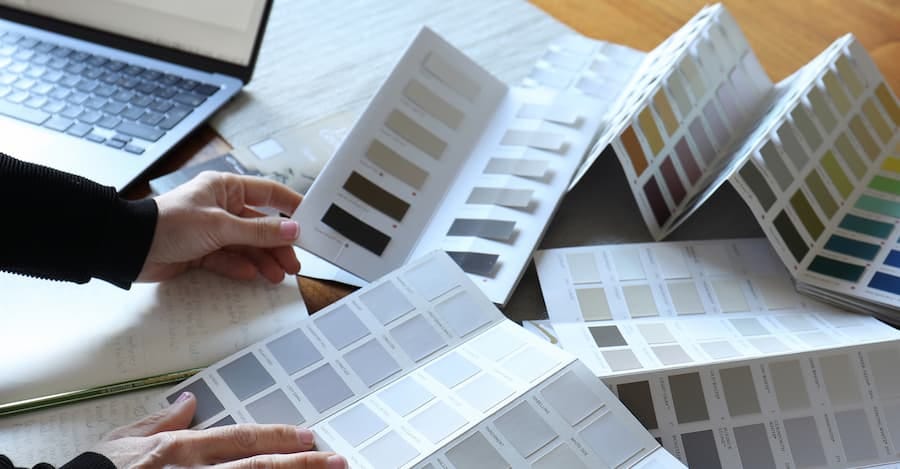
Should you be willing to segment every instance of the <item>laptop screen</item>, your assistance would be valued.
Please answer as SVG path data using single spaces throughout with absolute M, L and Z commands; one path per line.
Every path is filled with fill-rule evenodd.
M 0 4 L 37 14 L 128 37 L 138 40 L 242 66 L 248 65 L 252 57 L 255 40 L 260 27 L 266 4 L 265 0 L 85 0 L 71 1 L 49 0 L 0 0 Z

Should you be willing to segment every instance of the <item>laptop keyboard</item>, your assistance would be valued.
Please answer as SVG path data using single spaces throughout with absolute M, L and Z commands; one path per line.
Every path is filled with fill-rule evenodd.
M 135 154 L 143 154 L 146 143 L 157 141 L 218 90 L 216 86 L 61 46 L 12 32 L 0 32 L 0 114 Z

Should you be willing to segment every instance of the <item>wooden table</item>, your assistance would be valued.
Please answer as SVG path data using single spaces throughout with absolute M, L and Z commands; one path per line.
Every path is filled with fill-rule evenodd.
M 773 80 L 781 80 L 795 71 L 824 49 L 835 39 L 848 32 L 855 34 L 871 55 L 895 93 L 900 91 L 900 0 L 827 0 L 794 2 L 741 0 L 724 2 L 747 37 L 752 48 Z M 651 50 L 694 15 L 706 2 L 699 0 L 628 0 L 624 1 L 578 0 L 531 0 L 534 4 L 582 34 L 644 50 Z M 147 177 L 126 192 L 126 196 L 133 198 L 146 197 L 150 192 L 147 181 L 185 165 L 198 163 L 230 151 L 230 146 L 209 127 L 203 127 L 182 144 L 148 173 Z M 315 312 L 351 292 L 352 288 L 332 282 L 326 282 L 300 276 L 298 283 L 311 313 Z

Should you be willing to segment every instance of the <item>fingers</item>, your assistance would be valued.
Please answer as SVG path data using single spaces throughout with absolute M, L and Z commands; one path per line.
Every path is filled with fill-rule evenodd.
M 247 281 L 255 279 L 258 275 L 259 271 L 254 263 L 240 253 L 222 250 L 219 250 L 206 256 L 200 264 L 202 268 L 220 275 L 236 280 Z
M 229 184 L 238 184 L 242 185 L 246 205 L 274 208 L 285 214 L 290 215 L 294 212 L 302 200 L 302 196 L 284 185 L 261 177 L 243 176 L 232 175 L 225 182 Z
M 296 221 L 286 219 L 278 217 L 267 217 L 241 218 L 224 212 L 222 221 L 218 227 L 219 233 L 215 237 L 220 240 L 223 246 L 234 245 L 240 245 L 266 248 L 270 247 L 287 246 L 294 242 L 299 237 L 299 226 Z
M 283 247 L 270 248 L 266 251 L 274 258 L 284 271 L 286 274 L 295 275 L 299 273 L 301 266 L 300 262 L 293 247 L 287 246 Z
M 288 425 L 237 424 L 197 431 L 178 432 L 177 438 L 182 440 L 180 447 L 195 460 L 203 462 L 224 461 L 233 461 L 260 455 L 286 454 L 307 451 L 314 447 L 314 436 L 310 430 Z
M 284 279 L 285 271 L 275 258 L 267 251 L 253 248 L 240 249 L 244 256 L 251 260 L 262 277 L 273 283 L 281 283 Z
M 342 457 L 333 453 L 313 452 L 307 452 L 298 454 L 257 456 L 255 457 L 227 463 L 216 466 L 217 468 L 226 469 L 254 469 L 262 467 L 274 469 L 288 468 L 295 469 L 345 469 L 347 466 L 346 460 Z
M 127 437 L 136 437 L 149 436 L 161 432 L 179 430 L 188 428 L 196 410 L 196 398 L 190 392 L 185 392 L 170 406 L 129 425 L 115 429 L 106 436 L 105 440 L 112 440 Z

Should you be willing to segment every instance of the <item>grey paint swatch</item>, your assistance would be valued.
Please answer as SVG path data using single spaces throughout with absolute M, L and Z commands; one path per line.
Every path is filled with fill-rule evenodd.
M 669 384 L 676 413 L 676 418 L 679 424 L 708 420 L 709 416 L 706 405 L 705 398 L 699 374 L 696 372 L 683 374 L 673 375 L 668 377 Z
M 404 95 L 429 115 L 440 121 L 452 129 L 458 129 L 464 117 L 463 113 L 453 105 L 436 94 L 421 83 L 417 79 L 412 79 L 404 89 Z
M 587 327 L 597 346 L 602 348 L 606 347 L 621 346 L 629 345 L 628 344 L 617 327 L 612 325 L 610 326 L 595 326 Z
M 835 413 L 835 418 L 840 435 L 843 448 L 848 462 L 856 462 L 878 457 L 878 453 L 866 414 L 865 410 L 861 409 L 851 409 L 853 410 L 839 411 Z
M 733 417 L 744 415 L 759 414 L 761 411 L 751 370 L 749 366 L 742 366 L 740 367 L 721 369 L 719 372 L 725 394 L 729 414 Z
M 318 412 L 323 412 L 351 397 L 353 393 L 343 380 L 334 369 L 331 364 L 326 364 L 295 380 L 295 383 L 302 392 Z
M 574 372 L 569 371 L 545 387 L 541 392 L 546 401 L 555 409 L 566 422 L 574 427 L 601 408 L 596 397 Z M 581 390 L 576 393 L 572 390 Z
M 376 139 L 372 141 L 366 152 L 367 158 L 378 166 L 386 171 L 393 176 L 407 184 L 417 189 L 421 189 L 428 177 L 428 173 L 420 167 L 409 161 L 389 147 Z
M 399 110 L 393 110 L 387 119 L 385 125 L 399 136 L 423 152 L 436 159 L 440 159 L 447 147 L 447 143 Z
M 688 466 L 694 468 L 714 469 L 722 467 L 718 453 L 715 438 L 712 430 L 705 430 L 696 432 L 686 433 L 681 435 Z
M 275 384 L 274 380 L 260 363 L 258 359 L 251 353 L 247 353 L 241 357 L 221 367 L 217 371 L 218 373 L 237 398 L 242 401 L 250 397 Z
M 532 199 L 533 191 L 529 189 L 517 189 L 495 188 L 475 187 L 468 198 L 466 203 L 470 204 L 491 205 L 496 205 L 517 208 L 524 208 L 528 207 Z
M 253 418 L 256 423 L 269 424 L 276 424 L 299 425 L 306 421 L 286 395 L 280 388 L 276 390 L 249 404 L 247 404 L 246 409 Z
M 824 466 L 826 462 L 824 450 L 815 421 L 813 417 L 799 417 L 801 418 L 785 419 L 783 422 L 792 454 L 794 459 L 795 466 L 799 469 L 813 467 Z
M 516 223 L 513 221 L 493 220 L 487 219 L 455 219 L 447 233 L 448 236 L 471 236 L 506 241 L 510 239 L 513 235 Z
M 373 467 L 400 467 L 417 456 L 420 453 L 393 430 L 373 442 L 367 447 L 361 450 L 360 454 L 371 462 Z
M 410 206 L 410 204 L 379 186 L 365 177 L 354 171 L 348 178 L 343 186 L 345 190 L 360 200 L 396 221 L 402 221 Z
M 494 424 L 500 432 L 512 445 L 523 458 L 527 458 L 556 438 L 556 433 L 538 414 L 527 401 L 519 403 L 495 420 Z
M 549 162 L 545 160 L 514 158 L 495 158 L 490 159 L 484 171 L 487 174 L 496 174 L 511 175 L 532 178 L 539 178 L 545 175 L 549 166 Z
M 452 67 L 449 63 L 433 52 L 426 57 L 424 64 L 425 69 L 434 75 L 437 79 L 469 101 L 474 101 L 480 93 L 480 86 L 478 82 Z
M 434 307 L 434 311 L 441 321 L 447 325 L 451 331 L 460 337 L 464 337 L 488 323 L 490 319 L 487 311 L 480 305 L 466 292 L 461 292 L 440 303 Z
M 364 344 L 348 352 L 344 358 L 353 370 L 361 379 L 366 386 L 371 387 L 387 378 L 388 377 L 397 373 L 401 370 L 400 366 L 379 341 L 374 338 Z
M 648 381 L 638 381 L 638 382 L 619 384 L 617 387 L 617 393 L 620 400 L 625 406 L 638 420 L 643 426 L 649 430 L 653 430 L 658 428 L 658 423 L 652 399 L 652 395 Z
M 190 427 L 195 426 L 224 410 L 224 407 L 204 379 L 200 379 L 186 386 L 177 393 L 167 397 L 167 400 L 170 404 L 175 402 L 180 395 L 184 392 L 190 392 L 195 396 L 197 403 L 196 409 Z
M 360 295 L 360 301 L 378 318 L 381 323 L 386 325 L 414 309 L 414 307 L 400 290 L 391 282 L 391 281 L 387 281 Z
M 760 423 L 752 425 L 737 427 L 733 429 L 738 448 L 742 466 L 746 468 L 756 468 L 763 469 L 776 467 L 765 425 Z
M 361 403 L 329 420 L 328 424 L 340 434 L 342 438 L 353 446 L 357 446 L 370 438 L 382 430 L 388 425 L 364 404 Z
M 777 401 L 781 410 L 783 411 L 799 409 L 806 409 L 810 407 L 810 403 L 804 380 L 803 372 L 798 361 L 792 360 L 793 361 L 777 362 L 769 364 L 769 371 L 773 381 L 776 394 Z
M 447 253 L 460 267 L 464 272 L 487 277 L 491 275 L 496 264 L 499 259 L 499 255 L 485 253 L 469 252 L 447 251 Z
M 445 347 L 446 343 L 443 338 L 422 315 L 418 315 L 391 330 L 392 337 L 413 361 L 418 362 Z
M 506 469 L 511 467 L 479 431 L 473 434 L 446 452 L 446 457 L 455 467 L 460 468 L 499 469 Z
M 341 350 L 352 343 L 368 335 L 369 331 L 352 310 L 346 305 L 342 305 L 323 314 L 316 314 L 313 318 L 314 323 L 331 344 L 337 349 Z
M 271 342 L 266 346 L 287 374 L 292 374 L 322 359 L 322 355 L 315 347 L 306 335 L 302 329 L 297 329 Z

